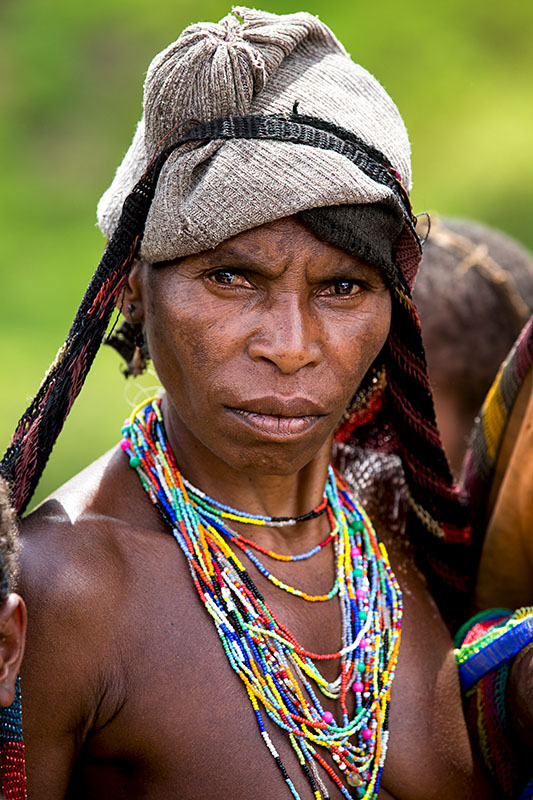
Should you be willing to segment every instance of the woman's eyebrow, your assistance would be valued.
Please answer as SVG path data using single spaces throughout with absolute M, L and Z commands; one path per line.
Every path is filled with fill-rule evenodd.
M 258 253 L 248 254 L 242 251 L 229 246 L 216 251 L 205 251 L 201 253 L 157 262 L 153 262 L 152 267 L 156 267 L 176 266 L 188 258 L 193 259 L 195 263 L 201 263 L 208 266 L 212 265 L 217 266 L 227 262 L 234 266 L 238 266 L 244 268 L 258 268 L 271 266 L 271 261 L 266 254 L 262 255 Z
M 227 261 L 236 266 L 252 268 L 271 267 L 271 260 L 266 253 L 261 253 L 257 251 L 253 253 L 248 253 L 238 249 L 228 246 L 215 251 L 202 254 L 202 259 L 208 264 L 217 265 Z
M 174 266 L 178 265 L 182 260 L 183 262 L 184 257 L 178 257 L 178 258 L 160 261 L 156 262 L 152 262 L 152 266 L 156 268 L 161 267 Z

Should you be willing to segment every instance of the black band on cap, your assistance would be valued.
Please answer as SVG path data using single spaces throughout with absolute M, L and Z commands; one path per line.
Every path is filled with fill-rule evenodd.
M 394 260 L 393 253 L 394 245 L 403 228 L 404 219 L 399 209 L 379 203 L 352 204 L 322 207 L 303 211 L 297 214 L 298 219 L 318 238 L 336 246 L 380 270 L 389 286 L 395 285 L 399 279 L 399 269 Z

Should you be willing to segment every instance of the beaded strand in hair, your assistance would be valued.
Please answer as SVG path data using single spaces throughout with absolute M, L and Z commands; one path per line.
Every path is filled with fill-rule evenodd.
M 7 450 L 0 464 L 0 472 L 12 486 L 12 503 L 17 513 L 22 514 L 31 498 L 72 405 L 80 391 L 104 336 L 117 298 L 122 290 L 141 237 L 159 173 L 166 157 L 163 153 L 148 169 L 126 200 L 118 226 L 110 240 L 79 307 L 66 340 L 48 371 L 37 393 L 20 420 Z
M 410 537 L 416 548 L 417 557 L 446 620 L 451 622 L 460 616 L 475 569 L 475 555 L 471 546 L 470 514 L 466 494 L 454 482 L 442 446 L 438 431 L 418 316 L 410 295 L 419 255 L 419 246 L 406 225 L 394 247 L 394 261 L 398 268 L 396 281 L 391 291 L 392 305 L 391 327 L 386 345 L 379 358 L 386 371 L 386 392 L 370 417 L 350 430 L 350 422 L 342 422 L 336 433 L 336 441 L 349 441 L 352 445 L 382 452 L 396 452 L 401 457 L 411 511 L 408 527 Z

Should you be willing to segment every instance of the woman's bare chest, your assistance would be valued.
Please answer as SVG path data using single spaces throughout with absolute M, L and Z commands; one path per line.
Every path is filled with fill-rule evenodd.
M 214 785 L 220 798 L 235 796 L 285 798 L 291 795 L 278 764 L 266 745 L 244 684 L 230 664 L 212 620 L 200 602 L 187 570 L 177 564 L 161 566 L 162 579 L 154 586 L 142 625 L 130 627 L 130 645 L 138 650 L 142 643 L 132 641 L 136 635 L 142 639 L 143 659 L 128 664 L 128 698 L 120 712 L 92 742 L 93 769 L 101 758 L 135 763 L 135 781 L 129 789 L 135 797 L 135 786 L 154 787 L 153 797 L 175 797 L 176 786 L 184 800 L 212 794 Z M 390 715 L 390 744 L 382 780 L 383 791 L 396 798 L 450 797 L 468 797 L 472 761 L 463 721 L 451 641 L 423 585 L 404 563 L 400 568 L 405 610 L 403 636 L 397 674 L 393 685 Z M 287 628 L 308 648 L 317 652 L 335 651 L 341 644 L 340 616 L 337 602 L 309 603 L 299 598 L 286 598 L 277 587 L 270 587 L 260 585 L 265 597 Z M 301 798 L 313 795 L 287 735 L 264 715 L 265 728 Z M 320 664 L 327 681 L 333 680 L 339 668 L 338 660 Z M 338 714 L 337 700 L 324 700 L 324 708 Z M 326 777 L 331 798 L 343 796 Z M 307 582 L 305 574 L 295 575 L 294 584 Z M 323 575 L 322 581 L 326 586 L 332 575 Z

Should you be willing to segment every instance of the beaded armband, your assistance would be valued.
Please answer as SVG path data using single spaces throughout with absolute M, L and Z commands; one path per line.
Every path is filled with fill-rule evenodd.
M 477 743 L 487 768 L 499 787 L 503 798 L 526 800 L 533 798 L 533 782 L 531 775 L 524 791 L 524 775 L 520 776 L 506 709 L 506 690 L 511 658 L 533 641 L 533 607 L 527 607 L 514 612 L 503 609 L 493 609 L 479 613 L 462 626 L 455 636 L 456 654 L 465 710 L 465 717 L 470 734 Z

